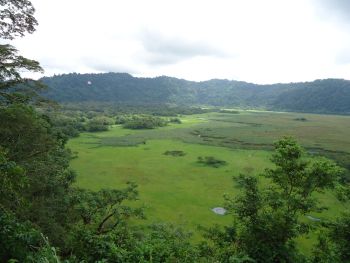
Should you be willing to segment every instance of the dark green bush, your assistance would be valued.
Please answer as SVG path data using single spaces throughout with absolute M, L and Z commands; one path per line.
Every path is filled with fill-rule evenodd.
M 158 127 L 162 127 L 167 125 L 167 122 L 163 119 L 158 117 L 142 115 L 138 116 L 136 115 L 131 119 L 126 121 L 123 125 L 124 128 L 133 129 L 153 129 Z
M 217 168 L 219 167 L 227 164 L 227 162 L 222 160 L 216 159 L 215 157 L 209 156 L 205 156 L 207 157 L 198 157 L 198 161 L 196 162 L 203 164 L 213 167 Z
M 171 151 L 167 151 L 163 154 L 166 155 L 170 155 L 176 157 L 185 156 L 186 154 L 185 152 L 177 150 L 173 150 Z
M 181 124 L 182 123 L 180 119 L 178 118 L 170 118 L 169 121 L 171 123 Z
M 108 130 L 108 127 L 109 123 L 103 118 L 94 118 L 88 122 L 87 127 L 87 131 L 91 132 L 106 131 Z
M 299 118 L 295 118 L 294 120 L 296 121 L 300 121 L 304 122 L 308 120 L 307 119 L 303 117 Z

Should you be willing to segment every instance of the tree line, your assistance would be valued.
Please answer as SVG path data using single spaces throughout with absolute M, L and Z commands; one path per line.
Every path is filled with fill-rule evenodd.
M 154 106 L 158 104 L 183 106 L 188 107 L 194 105 L 206 105 L 217 107 L 232 107 L 230 108 L 277 110 L 300 112 L 350 114 L 350 81 L 341 79 L 326 79 L 309 82 L 265 85 L 261 85 L 238 81 L 218 80 L 213 80 L 198 82 L 188 81 L 164 76 L 153 78 L 137 78 L 125 73 L 112 73 L 84 74 L 72 73 L 43 78 L 42 80 L 49 88 L 40 93 L 45 97 L 64 103 L 92 103 L 139 105 L 147 105 Z

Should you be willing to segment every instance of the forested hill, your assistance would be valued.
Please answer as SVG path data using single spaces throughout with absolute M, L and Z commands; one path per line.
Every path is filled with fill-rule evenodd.
M 75 73 L 43 78 L 42 81 L 50 87 L 44 92 L 45 96 L 60 102 L 81 102 L 88 101 L 136 104 L 156 104 L 173 103 L 179 105 L 205 105 L 256 108 L 261 108 L 273 110 L 299 111 L 325 113 L 333 113 L 350 114 L 350 81 L 341 79 L 332 79 L 318 80 L 311 82 L 265 85 L 259 85 L 245 82 L 214 79 L 209 81 L 197 82 L 163 76 L 154 78 L 137 78 L 125 73 L 81 74 Z

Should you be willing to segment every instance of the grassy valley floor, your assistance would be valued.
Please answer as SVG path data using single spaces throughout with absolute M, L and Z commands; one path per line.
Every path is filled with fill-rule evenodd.
M 345 134 L 350 134 L 350 118 L 345 116 L 263 112 L 243 112 L 239 114 L 221 113 L 212 113 L 182 117 L 182 124 L 172 124 L 166 127 L 150 130 L 128 130 L 116 125 L 106 132 L 92 133 L 83 133 L 80 137 L 70 140 L 68 146 L 79 156 L 71 162 L 71 167 L 78 172 L 77 184 L 82 187 L 97 190 L 104 188 L 123 188 L 128 180 L 139 184 L 140 199 L 137 204 L 145 207 L 147 222 L 166 221 L 184 225 L 188 229 L 195 231 L 198 225 L 210 226 L 214 224 L 225 225 L 233 219 L 230 215 L 221 216 L 211 212 L 212 208 L 224 205 L 224 194 L 236 195 L 240 192 L 234 185 L 232 178 L 244 173 L 258 174 L 271 165 L 269 160 L 273 142 L 284 135 L 293 135 L 313 154 L 326 154 L 347 164 L 350 153 L 350 138 Z M 337 201 L 333 193 L 329 192 L 319 196 L 322 203 L 330 208 L 322 213 L 311 215 L 323 219 L 333 217 L 343 211 L 346 205 Z M 212 156 L 228 163 L 218 168 L 198 163 L 196 159 L 200 156 Z M 184 151 L 184 156 L 165 155 L 165 151 Z M 310 245 L 311 241 L 306 238 L 299 241 L 305 249 Z M 268 184 L 266 180 L 261 184 Z

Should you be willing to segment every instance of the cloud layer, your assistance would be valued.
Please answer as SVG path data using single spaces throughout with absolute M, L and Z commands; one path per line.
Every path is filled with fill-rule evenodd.
M 350 58 L 349 54 L 350 38 L 350 1 L 344 0 L 264 0 L 216 0 L 171 1 L 153 0 L 146 1 L 138 0 L 123 1 L 119 0 L 32 0 L 36 8 L 39 27 L 34 34 L 18 40 L 14 43 L 24 55 L 40 61 L 48 75 L 71 72 L 127 72 L 137 76 L 150 76 L 167 75 L 194 80 L 204 80 L 212 78 L 222 78 L 244 80 L 259 83 L 288 82 L 302 81 L 332 77 L 350 79 Z
M 194 41 L 190 41 L 176 37 L 169 37 L 165 36 L 160 33 L 156 32 L 151 32 L 147 30 L 141 32 L 140 36 L 140 40 L 145 51 L 144 55 L 143 60 L 150 65 L 156 65 L 154 66 L 163 65 L 174 64 L 181 61 L 197 57 L 223 57 L 226 55 L 222 50 L 216 49 L 204 42 Z

